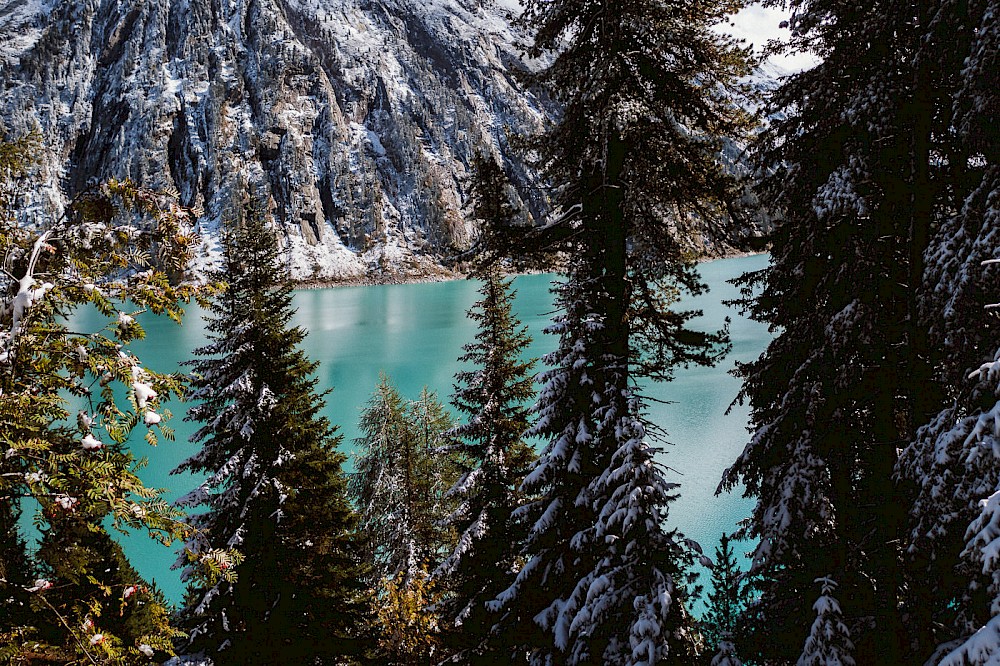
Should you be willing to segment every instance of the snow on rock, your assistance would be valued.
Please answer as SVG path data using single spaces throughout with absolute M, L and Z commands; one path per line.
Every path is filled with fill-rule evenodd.
M 50 10 L 52 4 L 51 0 L 11 0 L 0 3 L 0 33 L 4 34 L 4 38 L 0 43 L 0 72 L 5 65 L 14 61 L 23 53 L 32 47 L 38 40 L 41 35 L 46 13 Z

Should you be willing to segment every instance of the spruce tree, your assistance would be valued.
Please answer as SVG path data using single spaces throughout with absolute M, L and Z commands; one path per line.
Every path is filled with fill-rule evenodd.
M 535 456 L 523 437 L 528 428 L 528 402 L 533 398 L 532 361 L 523 361 L 522 355 L 530 343 L 529 336 L 512 311 L 514 292 L 496 264 L 481 270 L 481 299 L 469 310 L 469 317 L 480 325 L 475 342 L 467 344 L 460 360 L 473 368 L 459 372 L 452 403 L 466 421 L 448 433 L 459 441 L 442 451 L 445 456 L 458 451 L 467 465 L 449 493 L 459 504 L 447 521 L 458 534 L 455 548 L 433 573 L 450 595 L 442 605 L 442 615 L 454 637 L 462 663 L 474 663 L 480 658 L 491 664 L 496 656 L 478 654 L 495 621 L 485 604 L 507 587 L 517 566 L 524 525 L 512 516 L 523 501 L 518 488 Z
M 715 561 L 712 567 L 712 590 L 708 595 L 708 608 L 701 625 L 706 644 L 711 649 L 721 648 L 722 642 L 728 642 L 732 648 L 733 638 L 737 635 L 741 616 L 750 599 L 750 590 L 737 563 L 731 544 L 731 536 L 723 534 L 715 551 Z
M 997 625 L 997 563 L 990 555 L 990 522 L 995 511 L 994 494 L 1000 486 L 1000 468 L 990 450 L 995 444 L 995 429 L 990 422 L 997 400 L 996 342 L 1000 334 L 997 318 L 988 306 L 1000 291 L 996 231 L 1000 218 L 1000 139 L 994 130 L 1000 102 L 997 68 L 1000 64 L 1000 3 L 992 0 L 968 3 L 942 2 L 936 8 L 924 49 L 926 57 L 951 58 L 951 114 L 946 116 L 952 141 L 947 154 L 949 209 L 937 228 L 927 255 L 924 288 L 926 295 L 923 310 L 930 326 L 930 343 L 942 351 L 938 371 L 950 399 L 901 454 L 897 475 L 918 490 L 910 506 L 907 539 L 907 564 L 916 594 L 907 595 L 908 625 L 918 628 L 925 653 L 934 652 L 930 664 L 946 653 L 946 664 L 987 664 L 1000 653 Z
M 903 463 L 913 465 L 905 471 L 924 480 L 911 514 L 914 519 L 913 551 L 919 554 L 931 553 L 945 562 L 927 568 L 946 570 L 950 579 L 936 588 L 951 591 L 953 596 L 927 613 L 939 623 L 935 635 L 937 649 L 927 663 L 945 666 L 985 666 L 995 662 L 1000 655 L 1000 511 L 1000 462 L 996 453 L 1000 444 L 1000 354 L 998 350 L 991 360 L 981 365 L 967 380 L 973 390 L 959 393 L 960 398 L 920 432 L 917 441 L 903 453 Z
M 631 0 L 612 5 L 578 0 L 527 1 L 522 19 L 535 36 L 528 55 L 550 57 L 535 79 L 563 105 L 560 119 L 532 144 L 561 211 L 547 224 L 513 243 L 512 252 L 565 252 L 567 276 L 555 293 L 559 313 L 547 331 L 559 337 L 558 349 L 547 357 L 532 433 L 547 442 L 522 488 L 536 498 L 517 513 L 530 524 L 523 569 L 494 605 L 502 612 L 503 639 L 528 651 L 531 663 L 647 663 L 691 660 L 697 648 L 691 619 L 684 606 L 686 573 L 694 555 L 683 538 L 663 525 L 676 490 L 658 460 L 638 381 L 670 378 L 678 365 L 715 363 L 723 349 L 724 335 L 695 332 L 686 326 L 694 314 L 673 308 L 681 292 L 701 293 L 693 257 L 684 252 L 681 236 L 692 220 L 718 224 L 736 195 L 733 181 L 723 173 L 718 159 L 719 135 L 740 136 L 745 118 L 726 99 L 734 77 L 745 72 L 741 50 L 711 28 L 735 5 L 725 2 L 667 3 L 655 0 Z
M 816 616 L 796 666 L 854 666 L 855 661 L 852 655 L 854 647 L 851 641 L 848 627 L 844 624 L 839 603 L 833 595 L 837 587 L 835 582 L 828 578 L 819 578 L 816 582 L 821 584 L 821 595 L 813 605 Z
M 770 268 L 744 278 L 744 286 L 763 288 L 750 307 L 751 316 L 781 331 L 758 361 L 739 368 L 744 381 L 741 398 L 750 401 L 753 438 L 723 479 L 724 489 L 742 482 L 757 504 L 742 537 L 758 542 L 751 571 L 760 582 L 761 601 L 755 607 L 752 645 L 741 647 L 747 660 L 790 662 L 797 658 L 808 630 L 808 592 L 817 577 L 836 578 L 859 663 L 923 663 L 934 649 L 941 613 L 954 595 L 953 557 L 935 557 L 909 537 L 908 514 L 914 486 L 924 483 L 898 455 L 952 399 L 947 393 L 946 367 L 965 364 L 961 330 L 939 325 L 949 297 L 936 283 L 933 256 L 953 241 L 943 230 L 962 208 L 972 162 L 959 141 L 953 110 L 960 72 L 974 33 L 965 21 L 942 20 L 943 15 L 964 13 L 965 3 L 898 1 L 863 3 L 811 0 L 791 5 L 792 48 L 810 50 L 823 60 L 814 68 L 785 78 L 770 102 L 775 117 L 760 146 L 761 197 L 778 211 Z M 931 461 L 924 447 L 919 466 Z
M 345 457 L 335 450 L 341 439 L 326 418 L 319 415 L 324 403 L 316 391 L 315 364 L 299 348 L 307 332 L 290 324 L 293 314 L 290 284 L 284 274 L 277 238 L 264 213 L 254 208 L 223 235 L 222 265 L 214 277 L 226 285 L 209 307 L 209 344 L 195 351 L 190 397 L 200 402 L 190 409 L 187 419 L 203 424 L 191 439 L 202 444 L 201 450 L 179 466 L 177 470 L 208 474 L 206 481 L 179 501 L 180 506 L 207 508 L 189 519 L 194 531 L 179 565 L 193 556 L 214 558 L 220 575 L 215 579 L 198 578 L 191 583 L 182 618 L 190 637 L 186 650 L 206 653 L 216 664 L 337 662 L 364 653 L 363 634 L 370 612 L 362 579 L 366 573 L 354 514 L 346 499 L 346 478 L 341 469 Z M 233 560 L 219 553 L 235 548 L 248 563 L 232 575 Z

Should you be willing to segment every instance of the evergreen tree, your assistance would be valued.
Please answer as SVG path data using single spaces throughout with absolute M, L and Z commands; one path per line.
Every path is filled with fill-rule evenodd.
M 656 0 L 631 0 L 612 5 L 579 0 L 527 1 L 522 20 L 536 35 L 529 56 L 552 56 L 536 77 L 563 105 L 559 121 L 533 143 L 542 171 L 555 188 L 561 214 L 508 249 L 514 252 L 566 252 L 567 279 L 556 291 L 556 305 L 561 311 L 548 331 L 559 336 L 558 349 L 548 356 L 532 434 L 547 440 L 539 461 L 525 479 L 523 490 L 537 497 L 517 513 L 531 525 L 525 550 L 526 563 L 495 605 L 503 612 L 503 639 L 528 651 L 531 663 L 647 663 L 691 660 L 698 645 L 684 604 L 687 569 L 694 555 L 684 539 L 662 526 L 677 489 L 656 459 L 643 401 L 635 386 L 640 379 L 669 379 L 677 365 L 714 363 L 725 336 L 692 331 L 685 326 L 694 314 L 672 308 L 681 292 L 702 292 L 693 261 L 678 239 L 692 219 L 718 223 L 737 194 L 718 163 L 719 134 L 740 135 L 745 120 L 725 97 L 735 76 L 745 72 L 742 52 L 711 27 L 736 5 L 726 2 L 667 3 Z
M 718 645 L 718 651 L 711 661 L 711 666 L 744 666 L 736 655 L 735 648 L 732 642 L 727 638 L 723 638 Z
M 828 578 L 822 578 L 815 581 L 821 584 L 821 595 L 813 605 L 816 617 L 801 654 L 797 662 L 797 666 L 854 666 L 855 661 L 852 655 L 854 647 L 850 639 L 850 633 L 843 621 L 840 605 L 833 595 L 836 589 L 836 583 Z
M 970 375 L 974 391 L 960 393 L 961 399 L 921 430 L 919 439 L 903 453 L 903 463 L 913 465 L 907 472 L 924 479 L 911 514 L 916 527 L 913 550 L 933 553 L 935 557 L 948 558 L 938 567 L 949 570 L 952 585 L 940 587 L 954 591 L 954 596 L 939 607 L 933 616 L 936 621 L 947 620 L 936 635 L 939 646 L 927 663 L 945 666 L 987 666 L 1000 658 L 1000 504 L 1000 462 L 996 454 L 1000 441 L 1000 351 Z M 965 525 L 961 552 L 955 553 L 956 531 Z
M 962 555 L 967 559 L 966 569 L 971 571 L 968 577 L 973 583 L 961 598 L 962 608 L 955 628 L 963 632 L 959 637 L 940 646 L 935 656 L 944 658 L 928 663 L 938 663 L 942 666 L 987 666 L 1000 660 L 1000 563 L 997 555 L 1000 544 L 1000 477 L 993 463 L 990 476 L 995 490 L 987 498 L 981 501 L 980 512 L 969 526 L 967 533 L 968 541 Z M 995 446 L 1000 435 L 994 422 L 990 423 L 985 419 L 1000 416 L 994 407 L 993 413 L 982 415 L 970 437 L 980 443 Z M 980 450 L 977 458 L 985 457 Z M 980 469 L 982 463 L 974 466 Z
M 90 518 L 78 511 L 71 514 L 55 516 L 43 534 L 37 558 L 47 565 L 40 571 L 45 580 L 61 582 L 45 592 L 47 602 L 59 610 L 64 618 L 79 618 L 80 638 L 85 638 L 93 657 L 99 655 L 113 664 L 112 654 L 121 651 L 126 653 L 130 662 L 148 663 L 150 657 L 158 653 L 162 656 L 170 653 L 171 645 L 159 635 L 170 620 L 165 598 L 159 590 L 149 585 L 128 562 L 121 547 Z M 65 628 L 54 622 L 49 622 L 39 630 L 39 638 L 55 641 Z M 137 649 L 146 646 L 142 652 Z
M 731 537 L 723 533 L 715 552 L 715 561 L 712 567 L 712 590 L 708 596 L 709 606 L 701 624 L 706 643 L 711 648 L 721 648 L 723 642 L 732 643 L 733 637 L 736 636 L 741 615 L 750 598 L 750 589 L 745 583 L 731 546 Z
M 315 390 L 315 364 L 298 348 L 307 333 L 292 325 L 291 288 L 283 272 L 277 238 L 262 212 L 253 209 L 237 225 L 224 231 L 222 267 L 214 276 L 226 285 L 209 307 L 209 344 L 195 351 L 191 398 L 201 402 L 190 409 L 188 418 L 203 425 L 191 438 L 203 448 L 177 469 L 208 474 L 206 481 L 179 501 L 180 506 L 208 508 L 190 519 L 194 533 L 179 564 L 194 556 L 213 559 L 220 574 L 215 580 L 200 578 L 191 582 L 182 619 L 191 637 L 187 650 L 205 652 L 216 664 L 337 662 L 361 654 L 370 612 L 362 581 L 367 569 L 360 560 L 361 544 L 355 530 L 356 518 L 346 499 L 346 478 L 341 469 L 344 456 L 335 450 L 340 440 L 327 419 L 319 415 L 323 402 Z M 233 577 L 231 567 L 238 563 L 221 551 L 235 547 L 250 563 Z
M 0 506 L 0 645 L 14 645 L 20 642 L 15 635 L 19 627 L 30 626 L 30 594 L 25 590 L 31 586 L 31 575 L 35 568 L 29 557 L 26 545 L 18 527 L 18 521 L 22 513 L 15 502 L 1 501 Z M 5 461 L 0 457 L 0 475 L 11 473 L 6 471 Z M 7 656 L 4 652 L 4 648 L 0 648 L 0 664 Z
M 362 437 L 356 440 L 356 471 L 349 481 L 349 496 L 358 508 L 361 530 L 367 537 L 373 567 L 371 581 L 376 588 L 383 579 L 401 578 L 404 586 L 426 567 L 435 565 L 454 542 L 452 531 L 441 523 L 454 510 L 454 501 L 443 497 L 458 473 L 452 456 L 440 458 L 433 452 L 444 444 L 445 433 L 454 425 L 436 396 L 424 388 L 418 401 L 406 402 L 384 373 L 359 421 Z
M 139 590 L 142 584 L 104 528 L 139 529 L 166 543 L 183 535 L 184 526 L 156 490 L 144 487 L 136 473 L 141 465 L 129 444 L 131 434 L 143 431 L 149 444 L 171 436 L 160 401 L 182 390 L 180 378 L 150 371 L 129 351 L 129 343 L 145 334 L 135 315 L 145 311 L 181 318 L 180 303 L 195 293 L 191 287 L 170 285 L 166 272 L 179 273 L 186 263 L 192 241 L 190 215 L 167 196 L 116 180 L 81 192 L 61 217 L 46 221 L 39 229 L 16 223 L 17 189 L 30 182 L 32 154 L 40 149 L 34 137 L 0 144 L 0 243 L 5 249 L 0 281 L 0 537 L 5 573 L 0 576 L 0 608 L 12 611 L 0 620 L 4 660 L 23 661 L 110 663 L 145 663 L 158 649 L 168 653 L 173 635 L 161 595 Z M 14 520 L 19 501 L 33 499 L 40 508 L 35 520 L 44 537 L 36 562 L 26 561 Z M 75 331 L 68 326 L 74 311 L 83 306 L 93 306 L 110 321 L 97 331 Z M 81 407 L 76 419 L 69 417 L 68 397 Z M 127 390 L 127 404 L 114 394 L 116 387 Z
M 968 3 L 900 1 L 844 3 L 833 0 L 808 0 L 791 4 L 792 48 L 812 51 L 823 60 L 814 68 L 786 78 L 770 101 L 776 116 L 761 145 L 762 197 L 781 213 L 772 240 L 772 266 L 743 280 L 746 287 L 763 287 L 749 309 L 753 317 L 781 331 L 759 361 L 740 368 L 755 435 L 723 480 L 724 489 L 742 482 L 757 502 L 747 529 L 738 536 L 758 541 L 751 573 L 760 581 L 761 602 L 754 607 L 751 645 L 740 645 L 746 658 L 790 663 L 801 651 L 801 639 L 808 631 L 808 589 L 818 576 L 836 578 L 846 603 L 844 621 L 853 635 L 858 663 L 923 663 L 934 649 L 942 612 L 955 595 L 954 557 L 936 556 L 906 537 L 912 487 L 929 480 L 910 470 L 931 461 L 924 447 L 920 463 L 900 465 L 899 454 L 950 400 L 943 375 L 951 364 L 965 367 L 962 331 L 945 327 L 935 331 L 948 298 L 930 276 L 942 269 L 927 263 L 950 242 L 943 230 L 962 208 L 974 161 L 958 139 L 953 110 L 960 72 L 974 33 L 965 21 L 943 20 L 943 13 L 961 14 Z
M 355 443 L 356 454 L 355 473 L 349 478 L 349 497 L 358 508 L 361 533 L 365 533 L 370 551 L 369 558 L 373 563 L 373 582 L 404 572 L 416 571 L 423 555 L 419 552 L 415 535 L 415 501 L 413 497 L 413 484 L 409 482 L 412 471 L 412 456 L 408 456 L 404 400 L 387 376 L 383 374 L 361 417 L 359 425 L 362 435 Z
M 459 504 L 447 521 L 458 532 L 457 546 L 433 573 L 450 593 L 441 609 L 450 630 L 457 632 L 455 643 L 463 663 L 474 663 L 479 657 L 492 664 L 494 655 L 477 656 L 495 621 L 485 604 L 506 588 L 517 566 L 521 542 L 524 536 L 523 524 L 513 518 L 513 512 L 523 501 L 518 488 L 535 455 L 522 436 L 529 428 L 527 403 L 534 395 L 530 361 L 520 360 L 531 339 L 512 312 L 513 292 L 496 264 L 479 272 L 484 282 L 479 291 L 482 297 L 468 313 L 480 325 L 475 342 L 467 344 L 460 360 L 473 368 L 458 373 L 453 405 L 467 420 L 449 433 L 460 441 L 441 452 L 447 455 L 457 450 L 468 464 L 449 493 Z
M 909 595 L 907 625 L 918 627 L 926 652 L 935 651 L 928 664 L 947 654 L 947 664 L 987 664 L 1000 652 L 997 628 L 997 564 L 989 555 L 991 513 L 1000 473 L 991 449 L 996 439 L 990 419 L 997 401 L 996 356 L 991 356 L 1000 332 L 995 314 L 985 307 L 1000 291 L 996 231 L 1000 218 L 1000 140 L 993 128 L 1000 108 L 1000 21 L 1000 3 L 989 1 L 936 3 L 930 37 L 925 39 L 925 58 L 953 52 L 951 75 L 955 80 L 948 119 L 950 133 L 948 214 L 941 219 L 926 258 L 924 313 L 930 325 L 930 343 L 942 351 L 938 369 L 950 399 L 901 454 L 897 472 L 902 481 L 914 484 L 918 491 L 909 511 L 907 557 L 915 595 Z

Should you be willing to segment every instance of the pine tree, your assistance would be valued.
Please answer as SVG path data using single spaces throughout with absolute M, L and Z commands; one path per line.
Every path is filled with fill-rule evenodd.
M 524 528 L 512 515 L 523 501 L 518 489 L 535 455 L 523 437 L 529 426 L 527 403 L 533 398 L 532 361 L 520 360 L 531 339 L 512 311 L 514 292 L 496 264 L 478 272 L 484 281 L 479 291 L 482 298 L 469 310 L 469 317 L 480 324 L 475 342 L 466 345 L 461 361 L 473 367 L 458 373 L 453 405 L 467 420 L 448 434 L 460 441 L 442 452 L 445 456 L 457 451 L 468 465 L 448 494 L 459 503 L 447 521 L 458 534 L 456 547 L 433 573 L 450 593 L 441 610 L 450 629 L 458 633 L 454 641 L 463 663 L 474 663 L 478 657 L 492 663 L 494 656 L 479 657 L 480 646 L 490 633 L 494 620 L 485 605 L 507 586 L 516 569 Z
M 504 639 L 529 651 L 531 663 L 602 663 L 632 664 L 690 660 L 697 649 L 691 619 L 684 607 L 687 568 L 695 555 L 682 537 L 662 526 L 677 489 L 657 460 L 642 398 L 635 386 L 640 379 L 669 379 L 678 365 L 714 363 L 720 355 L 725 336 L 691 331 L 686 325 L 694 314 L 672 308 L 681 292 L 700 293 L 703 289 L 680 237 L 694 219 L 708 225 L 722 220 L 736 195 L 733 181 L 723 173 L 718 160 L 719 135 L 740 136 L 745 120 L 725 98 L 734 77 L 744 72 L 743 52 L 711 29 L 735 4 L 725 2 L 665 3 L 654 0 L 632 0 L 615 4 L 560 0 L 527 2 L 522 20 L 536 35 L 529 56 L 553 56 L 535 78 L 563 104 L 560 120 L 532 144 L 562 212 L 509 248 L 513 253 L 565 252 L 567 277 L 555 295 L 560 313 L 548 331 L 559 337 L 558 349 L 548 356 L 532 434 L 547 441 L 537 464 L 525 479 L 523 490 L 538 497 L 517 513 L 531 525 L 525 550 L 526 563 L 495 605 L 503 614 Z
M 721 648 L 723 642 L 729 642 L 731 648 L 733 637 L 737 635 L 741 615 L 750 599 L 750 590 L 736 561 L 729 535 L 723 534 L 715 552 L 715 561 L 712 567 L 712 590 L 708 596 L 709 606 L 701 624 L 706 643 L 710 648 Z
M 0 456 L 0 513 L 5 565 L 19 568 L 0 577 L 0 600 L 13 599 L 14 611 L 3 618 L 3 659 L 65 662 L 84 659 L 91 663 L 146 663 L 157 648 L 168 654 L 173 636 L 162 597 L 135 591 L 140 582 L 104 528 L 144 530 L 165 543 L 182 536 L 185 525 L 154 489 L 145 488 L 136 474 L 141 465 L 129 439 L 140 432 L 149 444 L 172 437 L 161 402 L 182 389 L 180 378 L 150 371 L 129 350 L 129 343 L 145 335 L 135 315 L 146 311 L 180 320 L 182 302 L 195 294 L 193 287 L 172 285 L 166 274 L 182 272 L 190 253 L 192 217 L 169 196 L 116 180 L 81 192 L 61 216 L 35 228 L 16 223 L 17 190 L 31 182 L 32 155 L 40 149 L 36 137 L 0 144 L 0 243 L 5 249 L 0 281 L 0 428 L 4 449 Z M 36 562 L 25 561 L 14 522 L 16 504 L 29 498 L 40 506 L 36 521 L 44 537 Z M 91 306 L 109 319 L 100 331 L 74 331 L 67 324 L 76 309 Z M 142 600 L 145 609 L 137 616 L 122 602 Z M 81 408 L 75 419 L 69 414 L 68 397 Z M 116 386 L 127 391 L 127 402 L 115 395 Z
M 208 508 L 189 519 L 194 531 L 179 565 L 193 556 L 212 559 L 219 574 L 215 579 L 193 578 L 182 617 L 191 638 L 186 650 L 205 653 L 218 664 L 331 662 L 361 654 L 365 650 L 363 630 L 370 616 L 362 581 L 367 569 L 360 560 L 356 518 L 346 499 L 346 478 L 341 469 L 344 456 L 335 450 L 341 439 L 320 411 L 323 406 L 313 375 L 317 366 L 298 348 L 307 333 L 292 325 L 291 287 L 283 273 L 278 242 L 263 213 L 252 206 L 248 215 L 223 235 L 223 264 L 215 277 L 226 285 L 209 307 L 209 344 L 195 351 L 191 398 L 201 402 L 190 409 L 187 419 L 203 424 L 191 439 L 203 446 L 177 470 L 208 473 L 206 481 L 179 501 L 180 506 Z M 249 562 L 233 576 L 232 567 L 239 562 L 223 553 L 233 547 Z
M 816 582 L 821 584 L 821 595 L 813 605 L 816 617 L 796 666 L 854 666 L 855 661 L 852 655 L 854 648 L 850 638 L 850 633 L 843 620 L 839 602 L 833 596 L 837 586 L 831 578 L 819 578 Z

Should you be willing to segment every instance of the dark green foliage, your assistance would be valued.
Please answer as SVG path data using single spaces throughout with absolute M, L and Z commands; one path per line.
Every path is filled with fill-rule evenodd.
M 63 618 L 80 627 L 77 639 L 86 646 L 94 634 L 103 634 L 106 638 L 94 648 L 94 654 L 106 657 L 105 650 L 113 645 L 136 648 L 144 644 L 156 648 L 163 656 L 171 645 L 158 635 L 168 622 L 168 610 L 162 593 L 148 584 L 128 562 L 120 546 L 101 528 L 78 513 L 70 516 L 56 518 L 44 533 L 38 555 L 39 560 L 49 563 L 42 572 L 46 579 L 58 582 L 45 593 L 45 602 L 58 609 Z M 66 629 L 58 618 L 50 618 L 38 627 L 38 637 L 54 643 Z M 132 661 L 143 661 L 142 657 L 133 650 Z
M 968 638 L 968 643 L 951 655 L 950 663 L 980 663 L 998 653 L 995 628 L 1000 590 L 985 528 L 992 522 L 995 505 L 986 500 L 996 492 L 1000 475 L 997 456 L 984 453 L 995 445 L 996 352 L 1000 321 L 988 306 L 1000 291 L 1000 272 L 995 264 L 982 265 L 998 256 L 996 233 L 1000 219 L 1000 136 L 995 129 L 1000 102 L 1000 3 L 994 0 L 968 2 L 948 1 L 932 3 L 920 57 L 931 68 L 933 92 L 943 98 L 934 115 L 948 124 L 948 134 L 933 132 L 934 143 L 930 163 L 936 174 L 946 155 L 947 172 L 935 192 L 943 210 L 934 218 L 930 251 L 926 253 L 920 311 L 929 328 L 928 339 L 937 374 L 949 398 L 902 452 L 897 465 L 898 479 L 915 487 L 915 502 L 910 503 L 906 554 L 907 576 L 912 582 L 904 593 L 905 624 L 919 627 L 922 650 Z
M 18 528 L 18 520 L 21 514 L 15 502 L 0 501 L 0 644 L 14 641 L 11 635 L 17 628 L 30 625 L 30 594 L 25 591 L 31 584 L 34 567 L 28 555 L 26 544 Z M 5 465 L 3 458 L 0 458 L 0 474 L 9 473 L 11 466 Z M 0 657 L 0 664 L 4 659 Z
M 715 551 L 715 560 L 712 569 L 712 591 L 708 596 L 708 608 L 701 622 L 701 626 L 706 646 L 710 652 L 717 650 L 723 640 L 732 642 L 738 635 L 739 623 L 743 612 L 751 598 L 751 591 L 736 560 L 729 535 L 723 534 Z
M 500 596 L 506 640 L 529 650 L 532 663 L 632 663 L 693 659 L 698 646 L 684 603 L 685 571 L 693 557 L 682 537 L 662 527 L 677 487 L 665 480 L 666 470 L 656 463 L 643 401 L 634 386 L 641 379 L 669 379 L 678 365 L 714 363 L 725 349 L 725 334 L 692 331 L 687 323 L 697 314 L 674 309 L 681 292 L 700 293 L 703 289 L 683 237 L 693 219 L 704 225 L 722 224 L 739 193 L 734 180 L 725 174 L 719 159 L 720 136 L 741 136 L 748 120 L 729 101 L 735 78 L 747 71 L 743 51 L 712 27 L 738 4 L 726 2 L 667 3 L 651 0 L 631 0 L 611 4 L 583 0 L 527 1 L 522 21 L 535 35 L 528 55 L 553 57 L 533 78 L 563 104 L 559 120 L 531 144 L 561 212 L 542 228 L 518 236 L 507 233 L 511 255 L 566 252 L 568 276 L 556 295 L 561 312 L 548 332 L 560 335 L 559 349 L 549 357 L 533 433 L 546 439 L 546 447 L 523 487 L 538 497 L 522 510 L 532 527 L 525 550 L 528 560 L 512 586 Z
M 465 463 L 460 477 L 448 494 L 459 502 L 448 523 L 459 535 L 455 549 L 433 574 L 448 591 L 441 611 L 453 650 L 461 651 L 462 663 L 494 663 L 495 654 L 479 655 L 496 619 L 485 606 L 507 587 L 520 563 L 519 556 L 527 526 L 512 514 L 524 501 L 519 487 L 536 455 L 523 438 L 529 426 L 528 404 L 535 395 L 531 373 L 533 362 L 520 359 L 531 341 L 526 330 L 512 313 L 513 294 L 510 283 L 495 265 L 479 272 L 484 282 L 479 291 L 482 297 L 467 315 L 480 326 L 474 343 L 467 344 L 460 360 L 473 368 L 458 373 L 453 405 L 466 419 L 449 433 L 460 441 L 445 449 L 444 456 L 458 452 Z
M 190 650 L 205 650 L 217 664 L 337 662 L 363 655 L 370 608 L 362 580 L 366 572 L 354 514 L 346 499 L 346 479 L 341 468 L 345 457 L 335 450 L 341 438 L 319 412 L 323 404 L 313 374 L 317 366 L 298 348 L 306 332 L 292 325 L 291 288 L 283 272 L 277 239 L 264 214 L 254 208 L 238 225 L 225 231 L 223 265 L 215 277 L 227 285 L 210 306 L 209 345 L 196 351 L 200 358 L 193 363 L 192 397 L 202 401 L 190 410 L 188 418 L 204 424 L 193 437 L 204 448 L 178 469 L 209 473 L 207 482 L 180 501 L 190 506 L 207 505 L 209 511 L 190 520 L 197 531 L 186 547 L 189 554 L 210 554 L 229 547 L 236 547 L 247 561 L 235 576 L 196 580 L 189 593 L 182 621 L 191 634 Z M 230 561 L 222 558 L 219 566 L 228 574 Z
M 742 536 L 759 541 L 753 568 L 760 576 L 762 599 L 754 615 L 748 659 L 795 661 L 808 632 L 815 579 L 827 576 L 837 580 L 844 621 L 856 646 L 857 663 L 924 663 L 964 611 L 958 600 L 969 575 L 956 565 L 965 530 L 985 489 L 979 485 L 975 499 L 955 490 L 970 468 L 948 432 L 964 413 L 949 393 L 992 352 L 995 342 L 983 346 L 980 336 L 996 337 L 996 322 L 981 312 L 985 284 L 977 261 L 996 255 L 990 215 L 996 160 L 977 128 L 989 114 L 981 85 L 991 76 L 975 69 L 997 57 L 989 35 L 996 3 L 896 0 L 862 3 L 810 0 L 792 4 L 792 43 L 820 55 L 822 63 L 785 80 L 771 101 L 777 116 L 761 145 L 762 199 L 771 202 L 782 217 L 772 238 L 772 267 L 743 279 L 747 287 L 764 287 L 749 309 L 753 316 L 781 331 L 759 361 L 740 368 L 755 430 L 753 441 L 725 477 L 724 487 L 742 482 L 758 503 Z

